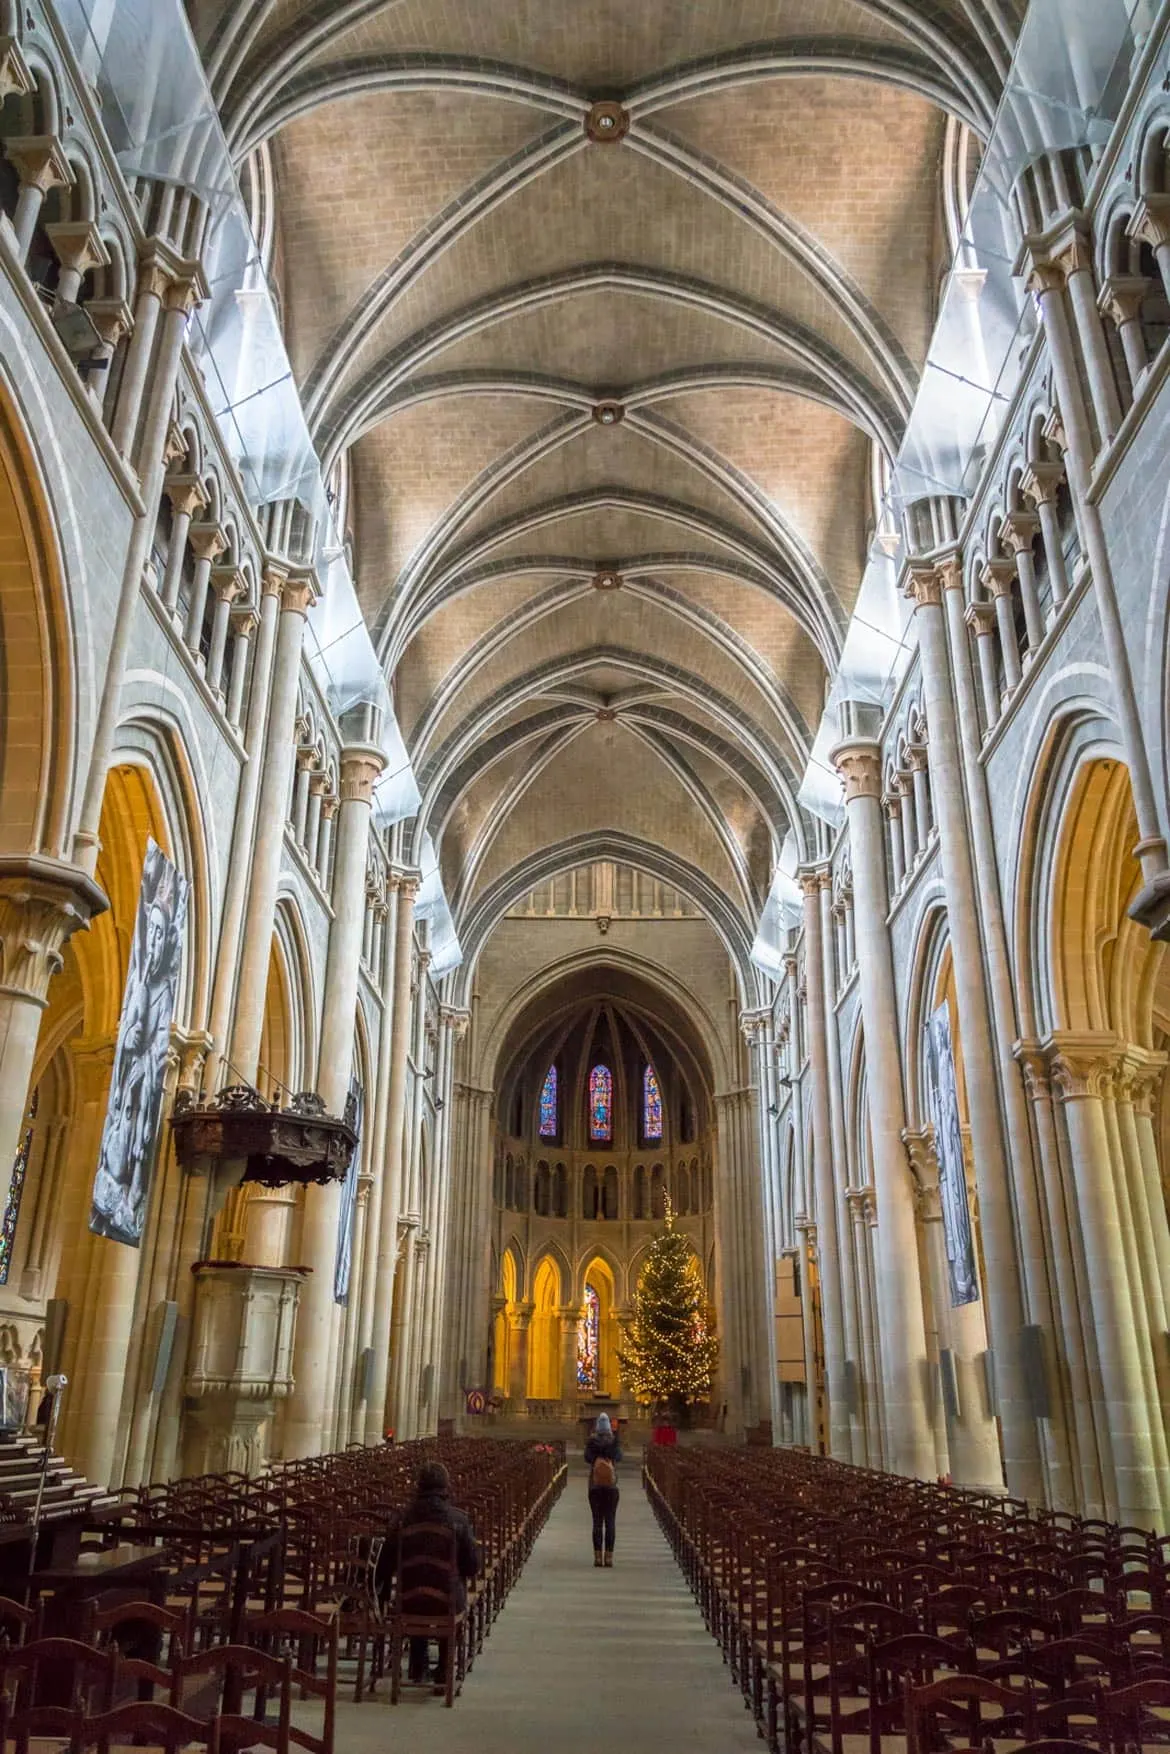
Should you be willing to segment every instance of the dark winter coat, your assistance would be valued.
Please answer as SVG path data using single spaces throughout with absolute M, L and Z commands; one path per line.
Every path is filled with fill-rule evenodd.
M 480 1558 L 470 1520 L 464 1512 L 453 1505 L 447 1493 L 420 1493 L 390 1525 L 376 1569 L 376 1590 L 383 1599 L 390 1597 L 398 1563 L 400 1536 L 406 1557 L 412 1560 L 434 1554 L 436 1560 L 448 1560 L 449 1544 L 441 1537 L 411 1533 L 419 1525 L 442 1525 L 453 1532 L 457 1575 L 452 1608 L 459 1612 L 467 1605 L 466 1583 L 479 1574 Z M 434 1574 L 412 1566 L 411 1580 L 426 1587 L 443 1587 L 447 1581 L 446 1573 L 437 1566 Z M 411 1612 L 411 1603 L 407 1598 L 403 1604 L 406 1611 Z
M 613 1433 L 606 1435 L 591 1435 L 586 1442 L 584 1453 L 585 1462 L 591 1467 L 595 1459 L 601 1456 L 607 1457 L 615 1466 L 623 1459 L 620 1443 Z

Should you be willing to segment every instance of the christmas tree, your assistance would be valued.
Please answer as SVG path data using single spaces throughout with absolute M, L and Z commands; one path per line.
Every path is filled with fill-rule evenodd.
M 673 1213 L 668 1199 L 665 1229 L 652 1243 L 636 1290 L 634 1315 L 627 1334 L 627 1349 L 618 1354 L 623 1375 L 639 1403 L 673 1404 L 676 1408 L 707 1398 L 719 1347 L 700 1269 L 688 1239 L 674 1228 Z

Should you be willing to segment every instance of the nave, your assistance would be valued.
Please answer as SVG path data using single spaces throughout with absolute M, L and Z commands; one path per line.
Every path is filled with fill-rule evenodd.
M 427 1695 L 406 1693 L 392 1716 L 383 1683 L 375 1699 L 356 1706 L 347 1698 L 337 1706 L 337 1746 L 345 1754 L 381 1754 L 388 1747 L 409 1745 L 412 1754 L 591 1754 L 612 1745 L 649 1754 L 738 1754 L 762 1748 L 750 1715 L 746 1712 L 649 1508 L 636 1465 L 623 1466 L 614 1570 L 594 1571 L 584 1465 L 570 1457 L 569 1480 L 452 1712 Z

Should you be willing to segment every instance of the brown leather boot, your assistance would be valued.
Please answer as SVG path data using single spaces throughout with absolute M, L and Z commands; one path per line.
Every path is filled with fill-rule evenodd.
M 613 1555 L 612 1550 L 607 1550 L 604 1555 L 604 1566 L 607 1568 L 611 1568 L 613 1564 Z
M 598 1568 L 602 1567 L 604 1562 L 603 1557 L 603 1552 L 599 1549 L 594 1549 L 594 1565 Z

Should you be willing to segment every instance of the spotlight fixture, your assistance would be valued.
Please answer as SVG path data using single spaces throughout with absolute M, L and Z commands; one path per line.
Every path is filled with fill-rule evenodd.
M 593 588 L 602 591 L 621 589 L 623 581 L 620 574 L 611 570 L 600 570 L 594 575 L 592 582 Z
M 591 142 L 599 144 L 615 144 L 623 138 L 629 130 L 630 122 L 629 114 L 621 104 L 612 100 L 599 100 L 591 105 L 584 119 L 584 126 L 587 137 Z
M 625 410 L 622 404 L 615 400 L 603 400 L 595 405 L 592 410 L 592 418 L 598 424 L 604 427 L 611 428 L 620 423 L 624 417 Z

